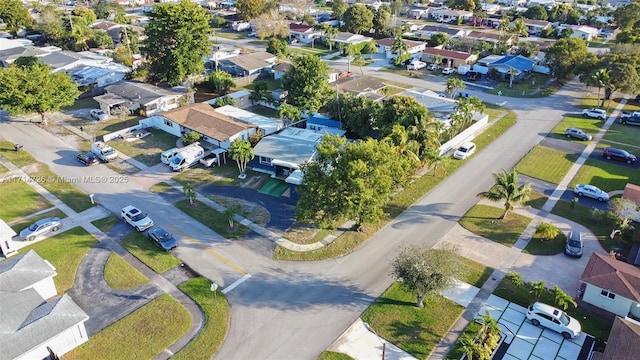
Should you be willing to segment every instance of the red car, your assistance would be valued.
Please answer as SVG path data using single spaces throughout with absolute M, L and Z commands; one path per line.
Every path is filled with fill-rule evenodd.
M 606 159 L 611 160 L 611 159 L 619 161 L 623 161 L 628 164 L 635 163 L 637 159 L 636 155 L 631 154 L 625 150 L 621 149 L 613 148 L 606 148 L 602 154 Z

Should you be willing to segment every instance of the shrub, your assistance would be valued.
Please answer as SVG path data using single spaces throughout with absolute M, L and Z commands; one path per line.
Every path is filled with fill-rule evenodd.
M 191 131 L 192 132 L 185 133 L 182 138 L 182 141 L 185 146 L 191 144 L 200 140 L 201 139 L 201 135 L 199 133 Z

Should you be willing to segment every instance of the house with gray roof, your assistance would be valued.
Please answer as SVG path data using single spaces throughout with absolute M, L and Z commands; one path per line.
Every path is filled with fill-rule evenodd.
M 20 57 L 31 56 L 38 57 L 42 57 L 51 53 L 38 47 L 32 46 L 18 46 L 0 50 L 0 61 L 3 67 L 9 67 L 14 61 Z
M 257 52 L 255 53 L 244 54 L 234 57 L 220 60 L 219 65 L 220 69 L 229 73 L 234 76 L 247 76 L 256 74 L 265 69 L 271 70 L 277 60 L 277 56 L 274 55 L 267 52 Z
M 463 29 L 457 28 L 452 28 L 445 25 L 425 25 L 420 29 L 414 32 L 413 36 L 419 37 L 425 39 L 430 39 L 434 35 L 440 33 L 446 34 L 450 38 L 458 39 L 463 38 L 466 34 L 468 32 Z
M 123 107 L 132 112 L 139 112 L 149 116 L 173 109 L 179 107 L 179 100 L 186 97 L 184 93 L 168 89 L 159 88 L 159 87 L 144 83 L 132 81 L 123 81 L 109 85 L 105 87 L 106 94 L 94 97 L 94 99 L 100 104 L 100 108 L 106 113 L 111 113 L 114 108 Z
M 504 80 L 508 80 L 509 76 L 513 76 L 515 80 L 521 80 L 527 77 L 532 71 L 535 64 L 535 61 L 521 55 L 513 56 L 515 55 L 508 55 L 501 58 L 488 64 L 489 70 L 495 69 Z
M 49 262 L 41 258 L 35 251 L 31 251 L 21 254 L 0 263 L 0 350 L 0 360 L 23 359 L 41 359 L 57 356 L 61 356 L 87 341 L 88 338 L 84 324 L 90 317 L 67 295 L 58 296 L 53 279 L 57 272 Z

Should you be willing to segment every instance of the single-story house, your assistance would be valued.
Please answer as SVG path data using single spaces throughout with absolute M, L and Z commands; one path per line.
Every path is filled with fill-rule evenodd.
M 399 55 L 397 51 L 393 51 L 393 45 L 396 38 L 390 37 L 376 40 L 376 44 L 378 48 L 378 52 L 385 55 L 387 59 L 395 58 Z M 402 39 L 402 41 L 405 45 L 407 49 L 406 49 L 405 53 L 414 54 L 418 54 L 426 48 L 426 42 L 421 42 L 415 41 Z
M 321 38 L 322 34 L 322 31 L 317 30 L 312 26 L 304 24 L 289 23 L 289 27 L 290 31 L 289 38 L 292 39 L 297 39 L 301 43 L 307 44 L 317 39 Z
M 262 135 L 267 136 L 283 129 L 284 125 L 283 120 L 268 117 L 253 113 L 231 105 L 226 105 L 219 108 L 216 108 L 215 111 L 231 118 L 255 125 L 257 126 L 258 130 Z
M 233 46 L 228 45 L 224 44 L 213 45 L 211 57 L 206 60 L 206 66 L 213 69 L 216 67 L 217 62 L 222 60 L 236 57 L 240 56 L 240 49 Z
M 525 19 L 525 25 L 529 34 L 540 34 L 543 30 L 548 29 L 552 27 L 552 23 L 548 21 L 542 20 L 529 19 Z
M 51 53 L 50 52 L 39 47 L 29 45 L 27 46 L 20 46 L 8 48 L 0 50 L 0 61 L 3 67 L 9 67 L 14 61 L 20 57 L 34 56 L 40 58 Z
M 287 72 L 291 69 L 292 65 L 291 63 L 285 62 L 281 62 L 273 67 L 272 69 L 274 77 L 274 80 L 278 80 L 282 79 Z
M 581 297 L 582 301 L 616 315 L 623 317 L 629 317 L 635 319 L 640 319 L 640 268 L 614 258 L 610 256 L 597 253 L 593 253 L 584 270 L 581 277 Z
M 106 92 L 104 95 L 97 96 L 93 98 L 100 104 L 100 109 L 109 114 L 111 110 L 117 107 L 124 107 L 132 112 L 142 112 L 147 116 L 152 115 L 178 107 L 180 98 L 185 98 L 185 94 L 180 92 L 168 89 L 163 89 L 149 84 L 132 81 L 122 81 L 114 84 L 108 85 L 104 88 Z
M 277 133 L 262 138 L 254 148 L 255 158 L 249 162 L 247 166 L 253 170 L 269 174 L 273 177 L 283 178 L 286 182 L 295 185 L 300 185 L 303 175 L 300 170 L 300 166 L 314 159 L 317 153 L 316 147 L 325 133 L 325 130 L 316 131 L 292 127 L 288 127 Z M 342 131 L 341 136 L 346 132 Z
M 452 23 L 460 21 L 466 21 L 473 16 L 473 12 L 462 10 L 442 9 L 431 11 L 430 16 L 434 19 L 439 22 L 445 22 Z
M 372 38 L 364 36 L 359 34 L 355 34 L 347 32 L 338 32 L 333 40 L 337 47 L 341 46 L 345 48 L 349 45 L 355 45 L 373 40 Z
M 404 90 L 400 95 L 413 97 L 426 108 L 433 117 L 444 124 L 445 128 L 449 127 L 452 114 L 455 113 L 458 102 L 452 98 L 443 97 L 436 93 L 430 90 L 426 90 L 421 92 L 414 90 Z
M 509 76 L 515 76 L 514 79 L 521 80 L 531 73 L 535 64 L 535 61 L 521 55 L 507 55 L 498 60 L 494 61 L 488 65 L 489 70 L 496 69 L 503 79 L 509 79 Z
M 368 93 L 374 93 L 378 94 L 387 86 L 379 80 L 372 77 L 364 76 L 352 76 L 339 79 L 336 83 L 337 91 L 340 93 L 350 93 L 359 96 Z
M 637 359 L 640 352 L 640 323 L 629 318 L 616 317 L 609 335 L 604 352 L 592 352 L 591 356 L 591 360 L 633 360 Z
M 482 10 L 488 14 L 496 14 L 500 12 L 502 7 L 497 4 L 489 3 L 481 3 L 481 6 Z
M 241 90 L 230 93 L 224 96 L 230 97 L 235 102 L 234 106 L 243 109 L 253 106 L 253 103 L 251 99 L 251 92 L 245 89 L 246 90 Z M 209 104 L 209 105 L 214 106 L 220 97 L 209 100 L 205 102 Z
M 415 7 L 415 4 L 409 11 L 408 16 L 411 18 L 417 19 L 424 18 L 428 17 L 430 10 L 429 8 L 425 7 Z
M 2 36 L 0 36 L 0 51 L 4 50 L 18 47 L 22 47 L 33 46 L 33 41 L 30 40 L 25 38 L 11 39 L 13 38 L 6 38 Z M 13 36 L 7 33 L 9 37 Z
M 89 340 L 84 324 L 90 317 L 66 294 L 58 296 L 53 278 L 57 275 L 56 269 L 47 261 L 42 259 L 35 251 L 31 250 L 0 263 L 0 328 L 2 332 L 0 339 L 0 359 L 35 359 L 58 358 Z
M 465 36 L 470 39 L 474 39 L 479 41 L 483 41 L 491 43 L 498 43 L 501 39 L 500 35 L 495 33 L 490 32 L 478 31 L 471 31 Z M 512 35 L 505 35 L 505 44 L 509 47 L 512 43 Z
M 579 25 L 581 26 L 573 26 L 570 28 L 574 31 L 573 32 L 570 37 L 573 38 L 577 37 L 582 39 L 586 41 L 590 41 L 596 38 L 599 34 L 599 29 L 584 25 Z
M 430 39 L 434 35 L 438 33 L 442 33 L 446 34 L 450 38 L 457 39 L 462 38 L 466 35 L 466 31 L 463 29 L 455 28 L 451 28 L 443 26 L 431 25 L 425 25 L 419 30 L 414 32 L 414 36 L 426 39 Z
M 422 53 L 421 58 L 423 62 L 433 63 L 436 56 L 440 56 L 442 61 L 437 65 L 442 65 L 448 67 L 457 67 L 464 64 L 473 64 L 477 59 L 477 55 L 469 53 L 458 51 L 442 49 L 442 46 L 436 47 L 427 47 Z
M 317 116 L 311 116 L 305 120 L 306 122 L 305 128 L 308 130 L 317 131 L 329 132 L 330 133 L 337 130 L 341 130 L 341 125 L 340 121 L 335 120 L 328 118 Z
M 271 70 L 277 60 L 277 56 L 274 55 L 267 52 L 257 52 L 241 55 L 234 58 L 230 58 L 219 61 L 219 68 L 229 73 L 234 76 L 247 76 L 259 73 L 264 69 Z
M 180 136 L 186 133 L 193 131 L 198 133 L 202 136 L 202 140 L 223 149 L 229 149 L 231 142 L 238 138 L 246 140 L 258 131 L 258 126 L 244 121 L 233 118 L 215 110 L 212 106 L 207 103 L 195 103 L 165 112 L 160 115 L 145 119 L 140 122 L 144 126 L 152 126 L 176 136 Z
M 17 233 L 2 219 L 0 219 L 0 252 L 6 257 L 12 256 L 16 254 L 19 249 L 13 241 L 13 237 L 17 235 Z

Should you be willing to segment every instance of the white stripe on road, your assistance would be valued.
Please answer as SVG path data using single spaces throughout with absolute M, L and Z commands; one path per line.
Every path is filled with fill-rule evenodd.
M 228 287 L 224 288 L 221 292 L 224 294 L 226 294 L 232 290 L 251 277 L 251 275 L 249 274 L 244 275 L 244 276 L 237 280 Z

